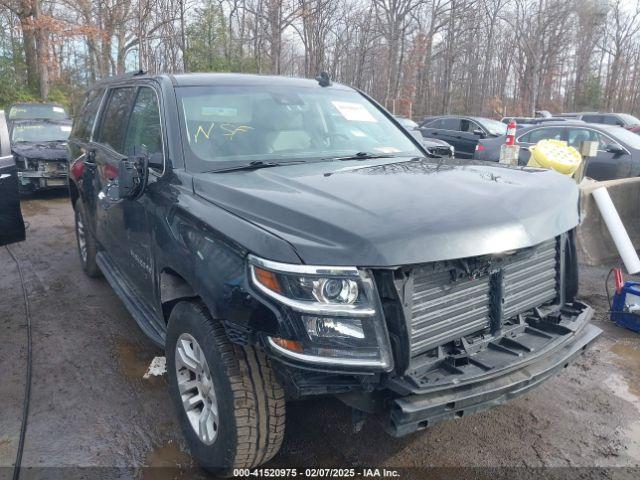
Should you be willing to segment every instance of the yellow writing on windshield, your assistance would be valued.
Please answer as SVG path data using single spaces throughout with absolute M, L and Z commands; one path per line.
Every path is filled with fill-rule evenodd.
M 235 137 L 236 134 L 240 133 L 244 133 L 250 130 L 253 130 L 253 127 L 246 125 L 241 125 L 236 127 L 232 125 L 228 124 L 223 124 L 219 127 L 226 132 L 228 132 L 223 135 L 227 137 L 231 140 Z
M 205 129 L 201 126 L 203 125 L 199 125 L 194 136 L 194 143 L 198 142 L 199 135 L 202 133 L 203 136 L 208 140 L 210 137 L 211 132 L 214 127 L 214 122 L 212 122 L 209 127 L 205 132 Z

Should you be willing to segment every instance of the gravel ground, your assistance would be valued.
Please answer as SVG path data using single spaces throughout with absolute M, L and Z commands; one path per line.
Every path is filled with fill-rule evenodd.
M 153 358 L 163 353 L 144 336 L 105 280 L 90 280 L 81 271 L 75 245 L 72 210 L 67 197 L 48 194 L 23 200 L 22 209 L 29 226 L 27 241 L 10 247 L 22 264 L 31 307 L 33 335 L 33 389 L 23 464 L 27 478 L 67 478 L 74 470 L 57 467 L 95 467 L 88 477 L 115 478 L 191 478 L 205 475 L 195 468 L 178 426 L 163 377 L 141 378 Z M 581 296 L 597 310 L 594 323 L 605 331 L 592 348 L 558 376 L 522 398 L 495 409 L 436 426 L 398 440 L 388 436 L 373 422 L 367 422 L 359 433 L 351 432 L 351 411 L 336 400 L 317 399 L 288 404 L 287 430 L 283 448 L 269 466 L 487 467 L 533 467 L 638 467 L 640 463 L 640 336 L 608 323 L 604 280 L 609 268 L 582 268 L 581 274 Z M 4 247 L 0 251 L 0 462 L 0 478 L 10 476 L 18 441 L 26 360 L 26 328 L 18 271 Z M 611 472 L 584 470 L 595 475 L 611 476 Z M 171 468 L 141 470 L 140 466 Z

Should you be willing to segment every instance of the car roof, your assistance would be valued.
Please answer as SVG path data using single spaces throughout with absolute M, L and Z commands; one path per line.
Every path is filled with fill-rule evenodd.
M 338 83 L 332 83 L 327 87 L 321 87 L 316 79 L 267 75 L 228 73 L 201 73 L 167 74 L 150 75 L 143 73 L 135 72 L 107 78 L 95 84 L 98 86 L 107 86 L 114 83 L 121 83 L 130 80 L 147 79 L 164 80 L 168 80 L 175 86 L 181 87 L 186 86 L 257 86 L 261 85 L 270 86 L 296 87 L 329 88 L 343 90 L 352 90 L 351 88 Z

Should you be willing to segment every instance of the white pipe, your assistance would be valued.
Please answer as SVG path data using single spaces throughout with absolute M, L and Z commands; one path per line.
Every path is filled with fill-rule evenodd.
M 593 196 L 621 257 L 628 273 L 633 274 L 640 272 L 640 260 L 625 228 L 605 186 L 593 190 Z

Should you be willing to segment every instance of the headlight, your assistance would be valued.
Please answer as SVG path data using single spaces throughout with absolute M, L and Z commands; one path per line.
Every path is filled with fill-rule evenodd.
M 289 338 L 269 337 L 268 342 L 273 350 L 297 361 L 337 367 L 357 367 L 366 369 L 387 370 L 391 369 L 391 358 L 388 335 L 381 313 L 381 309 L 371 273 L 354 267 L 330 267 L 284 264 L 249 256 L 250 281 L 262 293 L 286 307 L 288 312 L 287 318 L 292 322 Z

